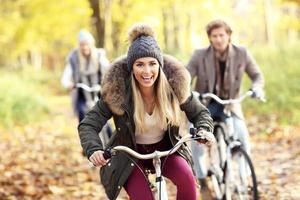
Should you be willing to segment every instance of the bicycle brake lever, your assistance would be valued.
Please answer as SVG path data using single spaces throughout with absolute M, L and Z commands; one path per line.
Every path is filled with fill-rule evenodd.
M 197 134 L 197 129 L 193 127 L 191 127 L 189 133 L 190 131 L 190 133 L 192 136 L 193 139 Z
M 113 154 L 112 155 L 112 150 L 111 149 L 108 149 L 104 150 L 103 156 L 105 160 L 107 160 L 111 158 Z

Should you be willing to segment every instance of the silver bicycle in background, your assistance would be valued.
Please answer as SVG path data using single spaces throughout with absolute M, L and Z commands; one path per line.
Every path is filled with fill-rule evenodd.
M 90 93 L 91 93 L 92 97 L 91 99 L 88 99 L 86 103 L 87 107 L 87 111 L 89 111 L 96 103 L 99 99 L 99 95 L 101 92 L 101 86 L 98 84 L 91 86 L 89 86 L 83 83 L 77 83 L 76 86 L 76 88 L 79 88 L 84 90 Z
M 85 113 L 92 109 L 92 108 L 97 102 L 101 93 L 101 86 L 98 84 L 92 85 L 94 86 L 89 86 L 83 83 L 77 83 L 75 88 L 79 88 L 91 93 L 92 98 L 86 100 L 86 109 Z M 107 123 L 99 134 L 103 147 L 107 147 L 106 146 L 109 140 L 112 135 L 112 128 L 110 124 L 108 123 Z
M 230 200 L 251 200 L 251 199 L 255 200 L 259 199 L 256 176 L 253 164 L 250 157 L 245 150 L 241 142 L 239 141 L 237 132 L 234 130 L 232 112 L 230 109 L 230 105 L 240 103 L 246 98 L 254 95 L 253 91 L 248 91 L 237 99 L 222 100 L 214 94 L 210 93 L 203 94 L 195 93 L 202 102 L 212 99 L 219 104 L 223 106 L 223 111 L 227 119 L 214 121 L 214 135 L 217 142 L 209 148 L 209 163 L 208 176 L 210 177 L 212 184 L 215 198 L 219 200 L 223 199 Z

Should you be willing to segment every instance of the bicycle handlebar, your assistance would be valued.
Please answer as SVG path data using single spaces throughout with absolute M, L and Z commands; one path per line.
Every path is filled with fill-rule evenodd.
M 78 88 L 79 88 L 83 89 L 89 92 L 97 92 L 101 91 L 101 86 L 98 84 L 91 87 L 85 84 L 81 83 L 77 83 L 76 86 Z
M 234 104 L 240 103 L 241 102 L 247 97 L 249 97 L 253 95 L 253 91 L 247 91 L 246 93 L 242 95 L 238 98 L 237 99 L 233 99 L 223 100 L 219 98 L 219 97 L 214 94 L 210 93 L 202 94 L 202 98 L 212 98 L 219 103 L 223 105 Z
M 250 90 L 249 90 L 238 98 L 236 99 L 232 99 L 224 100 L 219 98 L 219 97 L 212 93 L 208 93 L 200 94 L 198 92 L 194 92 L 196 95 L 197 96 L 201 99 L 201 98 L 208 99 L 206 98 L 211 98 L 213 99 L 220 104 L 225 105 L 241 103 L 245 98 L 250 97 L 254 95 L 254 92 Z M 258 99 L 262 100 L 261 101 L 265 102 L 266 101 L 263 97 Z
M 105 150 L 103 156 L 106 160 L 112 157 L 118 151 L 122 151 L 127 153 L 132 156 L 136 158 L 145 160 L 148 159 L 152 159 L 156 157 L 163 157 L 172 154 L 178 150 L 181 146 L 184 143 L 190 140 L 191 139 L 206 141 L 207 141 L 205 138 L 198 135 L 196 135 L 197 129 L 195 128 L 191 128 L 190 131 L 191 134 L 184 135 L 174 146 L 175 147 L 167 151 L 154 151 L 153 153 L 147 154 L 141 154 L 133 150 L 128 147 L 124 146 L 116 146 L 110 149 Z

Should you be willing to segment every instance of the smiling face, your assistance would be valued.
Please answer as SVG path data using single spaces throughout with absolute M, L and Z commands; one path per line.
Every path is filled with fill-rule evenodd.
M 150 57 L 145 57 L 135 60 L 135 61 L 133 65 L 133 72 L 134 76 L 138 83 L 140 89 L 143 90 L 151 88 L 154 88 L 154 84 L 158 76 L 159 72 L 159 63 L 156 58 Z

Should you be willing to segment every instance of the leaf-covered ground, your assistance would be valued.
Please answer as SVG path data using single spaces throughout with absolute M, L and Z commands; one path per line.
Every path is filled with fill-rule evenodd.
M 77 122 L 70 112 L 71 108 L 58 104 L 56 109 L 54 109 L 48 119 L 44 120 L 43 122 L 20 127 L 15 127 L 10 130 L 1 130 L 0 135 L 0 199 L 47 199 L 51 200 L 64 199 L 81 199 L 79 200 L 107 199 L 99 182 L 98 169 L 91 167 L 82 155 L 76 128 Z M 259 183 L 259 188 L 261 199 L 300 199 L 300 138 L 299 129 L 293 128 L 286 129 L 280 128 L 273 128 L 270 134 L 266 135 L 252 135 L 253 157 Z M 120 200 L 127 199 L 124 190 L 118 198 Z M 170 191 L 174 199 L 175 191 Z M 249 130 L 255 130 L 255 126 L 251 126 L 254 128 Z
M 295 199 L 300 199 L 300 139 L 299 128 L 278 129 L 277 132 L 273 134 L 265 136 L 254 137 L 253 144 L 253 153 L 252 157 L 258 178 L 259 188 L 261 199 Z

